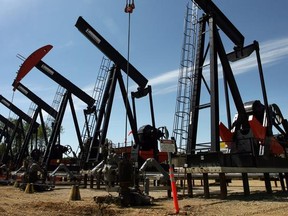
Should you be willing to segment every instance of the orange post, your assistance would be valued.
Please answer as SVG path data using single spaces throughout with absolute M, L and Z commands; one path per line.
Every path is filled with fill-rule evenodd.
M 173 170 L 171 154 L 172 152 L 176 152 L 175 144 L 175 140 L 167 140 L 162 139 L 161 141 L 160 139 L 160 147 L 162 152 L 167 152 L 168 156 L 169 168 L 169 175 L 171 184 L 171 188 L 173 197 L 174 207 L 176 211 L 175 213 L 178 214 L 180 209 L 179 208 L 178 201 L 176 184 L 174 176 L 174 170 Z
M 174 206 L 176 213 L 177 214 L 178 214 L 180 209 L 179 208 L 178 202 L 177 191 L 176 184 L 174 176 L 173 168 L 171 164 L 170 163 L 169 171 L 171 184 L 171 188 L 173 197 Z

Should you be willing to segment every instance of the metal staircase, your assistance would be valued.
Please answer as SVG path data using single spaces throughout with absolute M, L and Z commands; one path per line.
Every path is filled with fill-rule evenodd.
M 195 63 L 195 51 L 197 43 L 197 31 L 198 11 L 198 7 L 192 0 L 190 4 L 188 2 L 185 19 L 184 34 L 184 39 L 182 49 L 182 53 L 178 81 L 177 94 L 175 112 L 173 128 L 173 136 L 175 139 L 178 147 L 178 151 L 182 152 L 186 150 L 187 143 L 188 137 L 188 129 L 190 118 L 191 92 L 193 84 L 194 69 Z
M 92 94 L 92 98 L 95 99 L 95 105 L 92 111 L 85 110 L 84 112 L 85 116 L 85 122 L 84 126 L 82 130 L 82 139 L 84 146 L 84 148 L 81 156 L 81 160 L 82 164 L 86 162 L 92 162 L 96 159 L 93 155 L 94 150 L 98 151 L 98 147 L 96 147 L 92 146 L 91 142 L 94 132 L 97 119 L 97 115 L 100 107 L 101 101 L 107 78 L 108 72 L 110 68 L 111 60 L 103 56 L 99 70 L 98 74 L 93 90 Z
M 60 85 L 59 84 L 55 94 L 51 107 L 55 109 L 57 111 L 58 111 L 59 107 L 65 93 L 65 88 L 64 88 Z M 48 115 L 46 121 L 45 125 L 52 128 L 53 125 L 51 124 L 54 122 L 54 118 L 52 116 Z
M 60 85 L 58 85 L 53 101 L 51 107 L 55 109 L 58 113 L 59 109 L 61 103 L 66 90 L 65 88 Z M 55 119 L 50 115 L 48 115 L 45 123 L 45 127 L 47 127 L 51 128 L 51 132 L 53 129 L 54 124 L 55 126 Z M 58 138 L 58 143 L 59 141 L 59 136 Z
M 28 110 L 27 115 L 31 117 L 32 119 L 33 117 L 34 113 L 37 108 L 37 105 L 33 102 L 31 102 L 31 103 Z

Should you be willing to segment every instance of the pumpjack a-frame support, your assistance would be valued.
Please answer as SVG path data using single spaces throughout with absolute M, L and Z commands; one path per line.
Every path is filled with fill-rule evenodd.
M 11 139 L 13 140 L 12 136 L 13 132 L 15 133 L 14 137 L 17 136 L 16 134 L 18 134 L 19 137 L 25 137 L 25 133 L 23 129 L 17 128 L 16 127 L 14 123 L 13 123 L 2 115 L 0 113 L 0 122 L 2 122 L 3 126 L 1 129 L 0 139 L 2 143 L 2 139 L 4 138 L 3 144 L 4 143 L 6 144 L 6 148 L 3 154 L 1 159 L 1 163 L 6 164 L 9 160 L 9 152 L 11 156 L 12 154 L 13 156 L 11 146 L 7 144 L 10 143 Z
M 136 112 L 135 99 L 141 98 L 149 94 L 149 99 L 152 123 L 152 125 L 155 129 L 155 121 L 153 108 L 152 93 L 151 86 L 147 86 L 148 80 L 129 62 L 107 41 L 89 24 L 80 16 L 75 25 L 81 33 L 111 60 L 114 64 L 109 73 L 108 78 L 96 124 L 95 131 L 89 148 L 89 154 L 94 153 L 94 157 L 87 156 L 86 162 L 92 161 L 99 162 L 99 147 L 104 145 L 106 137 L 114 95 L 117 81 L 118 81 L 129 121 L 134 141 L 136 145 L 132 147 L 131 158 L 134 161 L 138 161 L 139 139 L 137 132 L 137 125 Z M 127 96 L 128 94 L 122 77 L 121 70 L 123 71 L 139 86 L 137 92 L 131 92 L 133 111 L 131 108 Z
M 15 127 L 14 123 L 13 123 L 6 118 L 2 115 L 0 113 L 0 121 L 2 124 L 2 126 L 0 134 L 0 141 L 2 142 L 3 137 L 4 139 L 4 143 L 7 143 L 9 141 L 10 137 L 10 132 L 15 129 Z M 16 132 L 20 133 L 24 132 L 20 130 L 20 129 Z
M 130 125 L 132 131 L 134 131 L 133 136 L 135 143 L 139 143 L 139 138 L 137 134 L 137 126 L 136 111 L 135 98 L 141 98 L 149 94 L 152 123 L 153 127 L 155 127 L 155 122 L 153 112 L 152 93 L 151 88 L 152 87 L 148 86 L 144 89 L 140 89 L 136 92 L 131 92 L 132 100 L 132 110 L 129 101 L 127 101 L 127 93 L 120 69 L 114 65 L 109 72 L 108 79 L 99 111 L 94 133 L 93 138 L 91 142 L 89 153 L 90 154 L 94 154 L 94 158 L 90 155 L 87 156 L 86 162 L 93 160 L 100 162 L 100 157 L 99 159 L 100 154 L 99 147 L 104 146 L 109 124 L 110 116 L 112 108 L 116 87 L 117 82 L 118 82 L 125 107 Z M 136 144 L 132 149 L 132 161 L 138 161 L 138 147 Z
M 9 140 L 6 146 L 6 150 L 3 159 L 2 157 L 2 162 L 5 163 L 7 163 L 9 159 L 9 154 L 10 152 L 10 157 L 14 160 L 15 160 L 14 156 L 12 152 L 12 145 L 17 133 L 21 130 L 22 132 L 18 133 L 21 135 L 20 138 L 22 138 L 24 140 L 27 133 L 24 132 L 23 119 L 30 126 L 33 121 L 33 119 L 31 118 L 7 99 L 1 95 L 0 96 L 0 102 L 13 112 L 18 116 L 18 118 L 15 124 L 15 126 L 13 130 Z M 39 125 L 37 122 L 33 125 L 33 129 L 30 131 L 34 132 L 38 129 Z
M 187 151 L 188 155 L 193 154 L 196 148 L 197 131 L 199 114 L 199 110 L 206 107 L 201 107 L 200 103 L 201 85 L 203 74 L 203 66 L 204 62 L 207 52 L 207 50 L 205 54 L 205 41 L 206 23 L 208 23 L 210 29 L 209 30 L 210 37 L 209 44 L 206 50 L 210 49 L 210 93 L 211 127 L 211 151 L 220 151 L 219 132 L 219 102 L 218 79 L 218 65 L 217 54 L 218 54 L 223 67 L 223 72 L 224 76 L 228 83 L 239 114 L 246 118 L 246 114 L 244 109 L 242 100 L 238 89 L 229 63 L 221 40 L 218 32 L 216 20 L 213 18 L 217 16 L 213 14 L 209 16 L 205 16 L 200 20 L 199 25 L 199 31 L 198 36 L 195 67 L 194 80 L 191 99 L 191 120 L 189 126 L 188 140 Z M 248 119 L 247 122 L 248 125 Z M 188 158 L 189 161 L 189 155 Z
M 83 144 L 81 138 L 81 134 L 74 105 L 72 95 L 74 95 L 82 101 L 87 104 L 88 107 L 87 110 L 92 110 L 95 100 L 74 84 L 59 73 L 54 69 L 41 60 L 52 48 L 52 45 L 46 45 L 33 52 L 28 58 L 24 61 L 19 70 L 16 78 L 14 87 L 18 85 L 22 78 L 34 67 L 35 67 L 64 88 L 66 91 L 63 96 L 55 121 L 48 143 L 44 156 L 43 162 L 46 167 L 48 167 L 51 159 L 51 153 L 53 148 L 56 144 L 58 138 L 60 134 L 60 131 L 66 108 L 69 103 L 75 128 L 78 141 L 80 149 L 83 149 Z
M 245 119 L 246 115 L 242 100 L 228 60 L 218 31 L 218 27 L 223 30 L 226 35 L 233 41 L 237 48 L 241 49 L 243 47 L 244 37 L 216 6 L 209 0 L 201 1 L 194 1 L 207 13 L 199 21 L 199 28 L 197 44 L 195 67 L 193 88 L 191 98 L 191 119 L 189 127 L 187 151 L 188 157 L 188 163 L 195 151 L 196 147 L 197 134 L 199 115 L 199 109 L 204 108 L 200 104 L 201 84 L 203 77 L 203 65 L 209 49 L 210 51 L 210 95 L 211 135 L 210 133 L 211 141 L 211 151 L 218 152 L 220 151 L 219 131 L 219 101 L 218 78 L 218 61 L 217 56 L 219 56 L 223 69 L 223 75 L 229 86 L 238 112 L 241 117 Z M 205 52 L 205 43 L 206 23 L 209 27 L 209 42 Z M 248 126 L 248 119 L 247 124 Z
M 44 101 L 25 86 L 22 83 L 18 82 L 17 85 L 14 81 L 12 85 L 12 86 L 19 91 L 37 105 L 37 107 L 34 112 L 32 119 L 32 121 L 29 127 L 28 132 L 26 136 L 16 161 L 16 168 L 20 167 L 22 163 L 28 148 L 29 142 L 31 139 L 31 137 L 34 125 L 35 125 L 38 118 L 39 116 L 40 120 L 42 129 L 45 143 L 45 146 L 48 146 L 48 139 L 45 122 L 43 116 L 42 110 L 46 111 L 49 115 L 55 119 L 56 119 L 57 115 L 58 115 L 57 111 L 50 106 Z M 36 143 L 34 147 L 35 150 L 39 150 L 40 151 L 38 148 L 37 143 Z
M 220 152 L 219 119 L 219 89 L 218 82 L 219 78 L 218 69 L 218 56 L 222 66 L 224 86 L 224 93 L 226 102 L 227 120 L 230 127 L 231 125 L 231 120 L 229 96 L 228 88 L 229 88 L 240 120 L 243 128 L 249 128 L 248 116 L 245 110 L 241 96 L 229 62 L 235 61 L 247 57 L 254 51 L 256 51 L 258 65 L 261 82 L 262 92 L 266 109 L 268 111 L 268 104 L 262 69 L 259 51 L 259 47 L 256 41 L 252 44 L 244 47 L 244 37 L 238 30 L 211 0 L 194 0 L 205 13 L 199 21 L 195 68 L 193 79 L 193 87 L 191 94 L 190 120 L 187 147 L 187 161 L 188 165 L 191 165 L 193 156 L 196 152 L 197 148 L 197 137 L 199 117 L 199 111 L 204 108 L 210 107 L 210 113 L 211 119 L 210 123 L 211 127 L 211 132 L 210 136 L 211 140 L 210 152 Z M 210 89 L 208 89 L 210 96 L 210 104 L 200 105 L 201 88 L 201 84 L 204 79 L 203 74 L 203 67 L 205 59 L 208 55 L 208 51 L 210 51 Z M 228 54 L 227 55 L 219 33 L 219 28 L 234 44 L 234 51 Z M 209 40 L 205 50 L 205 39 L 206 33 L 209 33 Z M 206 26 L 208 26 L 209 30 L 206 30 Z
M 1 129 L 0 138 L 1 142 L 4 137 L 5 141 L 5 143 L 9 142 L 12 130 L 13 132 L 16 126 L 15 125 L 15 124 L 2 115 L 0 113 L 0 122 L 2 122 L 2 126 L 3 126 Z M 24 133 L 24 131 L 19 128 L 18 127 L 16 133 L 20 135 L 23 134 L 23 138 L 25 136 Z

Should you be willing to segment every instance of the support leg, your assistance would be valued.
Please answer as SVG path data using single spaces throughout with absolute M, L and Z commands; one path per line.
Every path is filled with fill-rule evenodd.
M 203 177 L 204 187 L 204 197 L 206 198 L 210 198 L 209 185 L 208 173 L 203 173 Z
M 266 190 L 268 194 L 271 194 L 272 193 L 272 189 L 271 184 L 270 177 L 269 173 L 264 173 L 264 178 Z
M 219 173 L 220 187 L 221 194 L 220 195 L 221 199 L 225 199 L 227 196 L 227 185 L 225 173 Z
M 246 196 L 250 195 L 250 190 L 249 185 L 248 174 L 246 173 L 242 173 L 242 177 L 243 185 L 244 195 Z
M 192 198 L 193 197 L 193 193 L 192 178 L 192 174 L 191 173 L 187 173 L 187 184 L 188 196 Z
M 286 186 L 286 190 L 288 190 L 288 173 L 284 173 L 284 175 Z
M 83 185 L 84 183 L 84 188 L 87 188 L 87 186 L 88 174 L 85 174 L 84 177 L 83 182 L 84 180 Z
M 279 173 L 279 179 L 282 191 L 286 191 L 285 186 L 283 173 Z
M 94 185 L 94 176 L 92 175 L 90 175 L 90 188 L 92 189 Z

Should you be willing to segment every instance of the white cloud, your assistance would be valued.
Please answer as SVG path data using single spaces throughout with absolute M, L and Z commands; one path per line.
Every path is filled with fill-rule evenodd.
M 176 81 L 177 83 L 179 70 L 174 70 L 172 71 L 164 73 L 166 74 L 161 74 L 161 75 L 151 79 L 150 78 L 148 84 L 152 86 L 165 84 L 170 83 L 172 83 Z
M 273 40 L 267 41 L 262 44 L 258 45 L 260 46 L 260 53 L 262 65 L 263 67 L 267 67 L 277 63 L 279 61 L 283 59 L 288 56 L 288 38 L 281 38 L 283 39 Z M 235 75 L 239 74 L 246 73 L 257 67 L 256 57 L 252 54 L 251 56 L 247 58 L 237 62 L 231 64 L 232 68 L 233 66 L 233 71 Z
M 272 65 L 288 57 L 288 38 L 281 38 L 278 39 L 267 41 L 260 44 L 260 52 L 262 65 L 264 68 Z M 160 75 L 149 80 L 149 84 L 153 86 L 154 92 L 158 94 L 163 94 L 170 93 L 177 90 L 175 86 L 178 82 L 179 70 L 173 70 Z M 234 76 L 245 73 L 249 72 L 257 67 L 257 63 L 256 58 L 254 53 L 252 55 L 246 58 L 236 62 L 230 64 L 232 68 Z M 208 77 L 209 73 L 209 69 L 210 68 L 206 67 L 203 72 L 204 76 Z M 222 69 L 219 64 L 219 70 L 220 78 L 222 78 Z
M 260 44 L 261 62 L 263 67 L 267 67 L 272 65 L 283 59 L 288 57 L 288 38 L 282 38 L 278 39 L 267 41 Z M 150 78 L 148 84 L 152 86 L 154 96 L 155 95 L 162 95 L 171 93 L 177 91 L 178 78 L 179 74 L 179 69 L 174 70 L 163 73 L 156 77 Z M 235 76 L 252 71 L 253 69 L 257 68 L 257 63 L 256 58 L 254 53 L 251 56 L 231 64 L 232 69 Z M 93 85 L 84 87 L 85 92 L 89 92 L 89 95 L 92 95 Z M 204 76 L 207 77 L 210 69 L 206 67 L 203 72 Z M 133 92 L 138 86 L 134 85 L 129 87 Z M 219 70 L 220 78 L 222 78 L 222 69 L 219 64 Z
M 175 85 L 171 85 L 167 87 L 165 87 L 160 89 L 160 88 L 153 89 L 153 95 L 163 95 L 171 93 L 176 91 L 177 89 L 177 83 L 173 84 Z
M 262 44 L 264 45 L 261 45 L 260 43 L 260 50 L 262 57 L 262 63 L 265 64 L 273 63 L 277 61 L 281 60 L 286 57 L 288 57 L 288 38 L 283 38 L 281 39 L 268 41 Z

